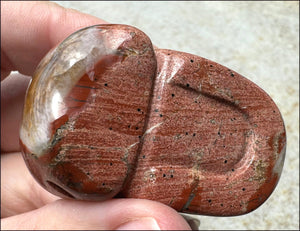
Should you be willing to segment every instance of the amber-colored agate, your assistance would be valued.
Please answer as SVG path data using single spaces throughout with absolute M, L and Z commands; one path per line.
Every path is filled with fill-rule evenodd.
M 278 109 L 270 97 L 255 84 L 233 71 L 212 61 L 191 54 L 161 49 L 154 50 L 148 37 L 135 28 L 125 26 L 128 33 L 134 36 L 120 47 L 123 52 L 105 56 L 95 65 L 93 78 L 86 74 L 83 75 L 64 99 L 67 109 L 65 114 L 48 126 L 52 133 L 52 142 L 48 152 L 38 157 L 21 141 L 24 157 L 29 168 L 40 184 L 51 192 L 60 196 L 88 200 L 104 200 L 115 196 L 120 197 L 142 198 L 159 201 L 182 212 L 220 216 L 230 216 L 244 214 L 254 210 L 268 198 L 274 189 L 279 179 L 284 161 L 286 140 L 284 124 Z M 116 34 L 125 27 L 121 25 L 110 25 Z

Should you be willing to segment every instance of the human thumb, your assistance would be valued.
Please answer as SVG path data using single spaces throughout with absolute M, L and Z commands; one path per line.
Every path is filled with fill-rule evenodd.
M 3 219 L 1 223 L 1 230 L 13 230 L 20 229 L 24 230 L 49 229 L 56 230 L 60 229 L 77 230 L 163 230 L 192 230 L 184 219 L 175 210 L 167 206 L 157 202 L 141 199 L 114 199 L 102 202 L 90 202 L 61 199 L 35 210 Z

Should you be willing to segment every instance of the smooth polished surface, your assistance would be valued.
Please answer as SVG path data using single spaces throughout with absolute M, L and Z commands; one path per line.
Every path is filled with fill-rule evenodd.
M 189 54 L 170 50 L 156 50 L 158 69 L 154 89 L 149 121 L 134 176 L 124 194 L 129 197 L 149 198 L 153 200 L 158 200 L 182 212 L 224 216 L 240 215 L 252 211 L 264 202 L 272 192 L 280 176 L 284 160 L 286 139 L 284 125 L 279 111 L 269 96 L 254 84 L 237 73 L 223 66 L 209 60 Z
M 107 25 L 86 28 L 69 37 L 42 61 L 28 90 L 20 136 L 22 145 L 29 155 L 25 155 L 30 167 L 42 185 L 52 192 L 66 195 L 74 198 L 103 200 L 115 196 L 120 190 L 130 171 L 138 152 L 138 144 L 144 128 L 156 66 L 155 56 L 150 40 L 140 31 L 129 26 Z
M 104 200 L 114 196 L 123 197 L 145 198 L 162 202 L 182 212 L 223 216 L 240 215 L 254 210 L 268 198 L 274 189 L 280 177 L 285 154 L 285 128 L 279 111 L 269 96 L 256 85 L 232 70 L 201 57 L 181 52 L 160 49 L 154 50 L 150 40 L 144 33 L 133 27 L 122 25 L 107 25 L 87 28 L 73 34 L 46 56 L 38 68 L 28 91 L 21 130 L 20 137 L 25 159 L 34 176 L 48 190 L 58 195 L 79 199 L 94 200 Z M 91 41 L 91 46 L 86 45 Z

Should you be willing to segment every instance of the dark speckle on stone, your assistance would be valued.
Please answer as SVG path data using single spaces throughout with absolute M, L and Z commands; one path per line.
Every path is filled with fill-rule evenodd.
M 187 82 L 186 87 L 190 87 L 190 86 Z
M 192 63 L 195 61 L 192 59 L 189 61 Z

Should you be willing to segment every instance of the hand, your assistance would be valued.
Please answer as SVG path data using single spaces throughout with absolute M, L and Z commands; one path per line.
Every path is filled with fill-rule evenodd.
M 83 27 L 95 24 L 107 23 L 103 20 L 69 9 L 65 9 L 54 3 L 48 2 L 1 2 L 1 81 L 1 128 L 1 229 L 82 229 L 104 229 L 108 230 L 113 229 L 146 229 L 191 230 L 184 219 L 173 209 L 157 202 L 139 199 L 113 199 L 103 202 L 89 202 L 61 199 L 44 190 L 34 179 L 29 172 L 19 151 L 19 125 L 21 118 L 25 92 L 30 78 L 23 75 L 31 76 L 39 62 L 49 50 L 73 32 Z M 24 75 L 14 74 L 7 78 L 11 71 L 16 71 Z

